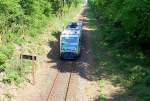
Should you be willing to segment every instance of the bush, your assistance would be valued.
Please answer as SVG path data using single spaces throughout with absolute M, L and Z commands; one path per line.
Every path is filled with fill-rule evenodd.
M 97 19 L 101 21 L 104 20 L 108 23 L 112 25 L 115 24 L 119 24 L 116 26 L 120 26 L 123 31 L 124 32 L 119 34 L 125 34 L 126 37 L 122 37 L 122 41 L 125 41 L 129 43 L 130 44 L 134 44 L 140 46 L 142 42 L 150 42 L 150 27 L 149 29 L 150 24 L 150 20 L 149 18 L 150 14 L 149 9 L 150 11 L 150 1 L 146 0 L 145 1 L 137 0 L 100 0 L 89 0 L 89 3 L 91 7 L 94 12 Z M 118 35 L 114 38 L 111 39 L 114 40 L 121 36 Z M 145 45 L 147 43 L 143 44 Z M 118 40 L 117 42 L 119 42 Z M 147 46 L 148 48 L 148 45 Z
M 28 62 L 23 63 L 18 60 L 14 57 L 12 57 L 14 50 L 15 50 L 14 43 L 17 44 L 22 45 L 25 41 L 22 36 L 26 36 L 31 42 L 36 40 L 30 40 L 31 37 L 34 37 L 39 34 L 48 23 L 49 23 L 49 18 L 58 16 L 60 17 L 64 15 L 73 6 L 77 6 L 81 0 L 66 0 L 68 1 L 60 0 L 0 0 L 0 42 L 2 45 L 0 44 L 0 72 L 6 71 L 5 72 L 5 76 L 3 80 L 3 82 L 8 83 L 14 82 L 18 84 L 23 80 L 25 79 L 25 75 L 32 69 L 26 67 L 30 67 Z M 33 48 L 38 48 L 36 47 L 35 47 Z
M 4 65 L 0 65 L 0 73 L 5 71 L 5 66 Z
M 0 66 L 5 63 L 5 62 L 8 58 L 6 55 L 0 52 Z
M 16 37 L 14 33 L 7 33 L 3 38 L 5 39 L 3 39 L 5 43 L 10 43 L 14 41 Z
M 95 36 L 94 40 L 94 44 L 98 44 L 94 48 L 97 57 L 101 57 L 101 59 L 97 58 L 97 62 L 105 61 L 110 64 L 107 66 L 107 71 L 109 75 L 106 76 L 112 76 L 110 79 L 113 79 L 113 76 L 118 76 L 119 80 L 117 80 L 121 85 L 125 87 L 126 91 L 131 91 L 131 97 L 132 95 L 138 98 L 138 100 L 136 101 L 148 101 L 150 100 L 150 96 L 149 92 L 150 88 L 149 86 L 150 82 L 150 69 L 149 65 L 150 61 L 149 57 L 150 45 L 150 18 L 149 20 L 150 12 L 150 1 L 146 0 L 93 0 L 89 0 L 89 5 L 92 12 L 97 21 L 98 32 L 92 36 Z M 109 73 L 109 69 L 110 69 L 112 73 L 113 75 L 112 75 Z M 108 45 L 106 46 L 105 46 L 101 43 L 105 43 Z M 105 52 L 102 51 L 104 48 Z M 104 58 L 105 54 L 107 54 L 106 57 L 105 56 Z M 100 39 L 102 40 L 97 40 Z M 109 54 L 106 53 L 108 52 Z
M 3 82 L 6 83 L 10 83 L 11 84 L 13 82 L 17 85 L 21 83 L 26 80 L 26 75 L 31 72 L 31 68 L 32 70 L 31 66 L 31 62 L 29 61 L 24 61 L 17 59 L 13 59 L 15 58 L 12 59 L 6 62 L 8 63 L 5 63 L 5 76 L 3 78 Z
M 9 58 L 10 59 L 14 51 L 14 46 L 12 44 L 8 44 L 6 45 L 1 47 L 0 52 L 1 52 L 7 56 L 7 58 Z
M 10 72 L 6 77 L 4 77 L 2 81 L 5 83 L 11 83 L 13 81 L 18 81 L 18 77 L 19 77 L 16 71 L 14 71 Z

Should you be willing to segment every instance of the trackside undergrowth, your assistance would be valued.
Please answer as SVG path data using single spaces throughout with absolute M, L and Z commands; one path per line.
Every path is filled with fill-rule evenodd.
M 114 33 L 123 33 L 118 29 L 102 20 L 101 22 L 96 19 L 91 9 L 89 9 L 89 15 L 88 13 L 91 28 L 95 29 L 92 33 L 92 46 L 93 54 L 95 58 L 96 62 L 95 68 L 96 70 L 96 74 L 97 78 L 101 81 L 104 77 L 107 80 L 111 81 L 112 85 L 115 86 L 120 86 L 122 90 L 111 95 L 111 100 L 114 101 L 149 101 L 150 99 L 150 92 L 149 94 L 150 88 L 149 86 L 150 82 L 150 70 L 149 68 L 150 58 L 148 54 L 144 54 L 138 47 L 136 49 L 122 44 L 121 42 L 116 43 L 116 42 L 113 43 L 115 40 L 107 41 L 107 37 L 104 36 L 110 34 L 109 36 L 109 40 L 112 36 L 112 40 L 114 35 L 117 35 Z M 105 101 L 109 100 L 106 95 L 105 97 L 103 90 L 100 93 L 99 101 Z M 103 89 L 103 86 L 107 86 L 104 81 L 102 87 L 100 82 L 100 89 Z
M 5 39 L 10 39 L 10 42 L 8 42 L 5 44 L 4 45 L 4 40 L 2 45 L 0 45 L 1 49 L 0 50 L 0 80 L 1 82 L 10 84 L 14 83 L 17 85 L 25 81 L 28 81 L 27 74 L 31 73 L 32 68 L 32 64 L 31 61 L 25 60 L 20 60 L 20 54 L 25 54 L 36 55 L 38 60 L 37 59 L 36 66 L 37 68 L 41 67 L 47 54 L 50 50 L 48 44 L 51 41 L 57 41 L 56 36 L 55 34 L 59 34 L 58 32 L 62 31 L 62 30 L 69 22 L 74 20 L 73 18 L 78 14 L 81 9 L 81 4 L 77 6 L 72 6 L 65 12 L 63 16 L 59 16 L 53 15 L 49 18 L 48 22 L 43 25 L 44 26 L 39 29 L 36 29 L 36 30 L 34 36 L 23 33 L 23 34 L 17 37 L 18 36 L 15 36 L 16 40 L 15 39 L 11 39 L 11 36 Z
M 28 60 L 21 60 L 20 58 L 20 54 L 34 55 L 37 56 L 36 67 L 37 70 L 40 70 L 41 67 L 43 67 L 43 63 L 47 60 L 47 55 L 51 49 L 51 47 L 49 47 L 49 42 L 53 42 L 57 41 L 56 35 L 57 37 L 58 35 L 69 22 L 75 20 L 74 17 L 81 11 L 82 7 L 81 3 L 77 6 L 72 6 L 62 15 L 64 16 L 58 16 L 54 15 L 47 20 L 48 22 L 39 29 L 35 29 L 37 30 L 32 32 L 34 33 L 35 32 L 34 36 L 26 34 L 25 33 L 19 36 L 14 36 L 18 38 L 16 40 L 12 39 L 11 41 L 4 44 L 4 40 L 3 39 L 3 44 L 0 44 L 0 47 L 4 47 L 0 49 L 0 86 L 3 85 L 4 87 L 5 88 L 0 88 L 0 100 L 3 98 L 9 100 L 11 100 L 12 95 L 11 87 L 18 87 L 23 86 L 27 84 L 32 82 L 31 76 L 32 68 L 32 61 Z M 6 38 L 4 39 L 10 39 L 8 38 L 10 37 Z

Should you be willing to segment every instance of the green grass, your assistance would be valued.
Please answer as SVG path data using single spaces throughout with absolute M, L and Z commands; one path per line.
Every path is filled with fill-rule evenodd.
M 31 62 L 32 61 L 28 61 L 17 59 L 18 58 L 13 58 L 11 59 L 5 63 L 5 76 L 4 76 L 2 81 L 4 82 L 2 83 L 10 83 L 8 84 L 14 83 L 19 86 L 19 84 L 25 81 L 26 80 L 28 80 L 28 78 L 26 78 L 27 74 L 31 73 L 31 67 L 32 69 L 31 65 L 32 67 Z
M 149 94 L 150 89 L 149 85 L 150 77 L 150 71 L 149 67 L 150 59 L 149 55 L 145 55 L 142 51 L 137 48 L 135 48 L 129 47 L 119 42 L 120 41 L 117 42 L 115 41 L 119 39 L 114 40 L 110 40 L 115 34 L 120 33 L 120 31 L 113 28 L 113 27 L 102 21 L 99 23 L 96 22 L 98 21 L 92 20 L 90 22 L 90 27 L 96 29 L 96 30 L 92 32 L 92 44 L 93 54 L 95 58 L 96 62 L 96 67 L 95 65 L 96 70 L 96 74 L 99 79 L 100 79 L 101 75 L 105 74 L 105 78 L 109 79 L 115 87 L 116 86 L 118 85 L 123 87 L 125 91 L 126 92 L 121 92 L 112 97 L 115 99 L 113 100 L 118 101 L 124 99 L 124 101 L 128 101 L 130 99 L 135 99 L 135 101 L 149 101 L 150 99 L 150 92 Z M 93 13 L 89 9 L 89 17 L 90 19 L 94 19 Z M 107 35 L 111 34 L 110 35 L 109 37 L 104 36 L 107 34 Z M 101 95 L 100 93 L 100 99 L 101 97 L 102 93 Z
M 100 90 L 99 97 L 99 101 L 105 101 L 105 97 L 103 93 L 104 93 L 104 89 L 103 89 L 105 85 L 105 81 L 104 80 L 100 80 L 99 83 Z

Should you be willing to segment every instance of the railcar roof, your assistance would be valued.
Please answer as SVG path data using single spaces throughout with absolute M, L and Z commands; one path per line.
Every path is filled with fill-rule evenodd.
M 80 30 L 76 29 L 66 29 L 61 33 L 64 34 L 70 34 L 68 35 L 76 34 L 80 34 Z

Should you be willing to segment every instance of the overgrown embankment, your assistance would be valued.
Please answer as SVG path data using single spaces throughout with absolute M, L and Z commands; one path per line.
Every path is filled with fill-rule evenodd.
M 136 0 L 138 1 L 124 0 L 109 1 L 105 0 L 90 0 L 89 3 L 90 10 L 91 24 L 90 26 L 95 28 L 96 29 L 93 33 L 92 35 L 93 43 L 93 52 L 95 56 L 97 63 L 97 67 L 96 65 L 98 78 L 100 78 L 104 77 L 112 82 L 113 85 L 119 85 L 123 87 L 124 91 L 116 93 L 112 95 L 112 100 L 116 101 L 117 100 L 134 101 L 149 101 L 150 99 L 150 92 L 149 94 L 150 89 L 149 87 L 150 81 L 150 70 L 149 66 L 150 60 L 150 55 L 149 53 L 150 49 L 149 45 L 150 41 L 150 27 L 149 29 L 150 21 L 149 17 L 150 13 L 149 10 L 150 6 L 150 2 L 148 0 L 144 1 Z M 108 100 L 105 96 L 103 96 L 99 98 L 101 99 Z M 95 20 L 91 19 L 96 19 L 96 22 Z
M 25 80 L 27 74 L 31 72 L 31 62 L 29 61 L 22 61 L 18 58 L 20 53 L 31 54 L 36 54 L 40 59 L 40 56 L 45 55 L 48 50 L 50 49 L 46 49 L 46 47 L 47 43 L 52 40 L 56 40 L 52 32 L 57 32 L 61 30 L 80 10 L 81 6 L 81 0 L 69 0 L 65 1 L 53 0 L 37 0 L 39 1 L 33 0 L 0 0 L 0 53 L 0 81 L 6 83 L 12 83 L 19 84 Z M 41 61 L 37 61 L 40 63 L 43 62 L 42 58 Z

